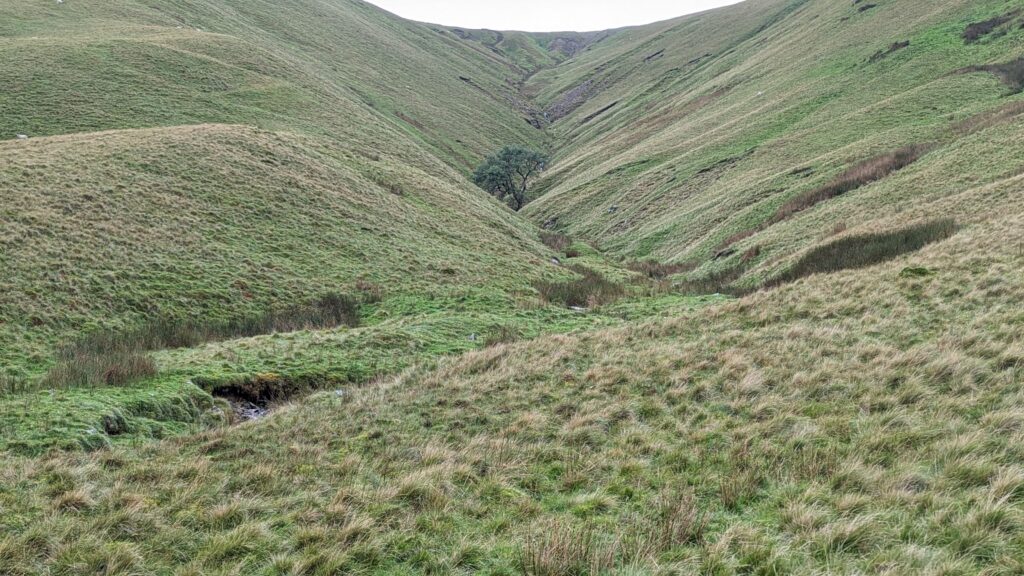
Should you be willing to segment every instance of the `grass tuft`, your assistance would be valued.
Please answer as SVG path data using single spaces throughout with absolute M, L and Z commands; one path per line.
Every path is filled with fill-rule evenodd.
M 954 131 L 961 135 L 970 135 L 995 126 L 1011 121 L 1024 113 L 1024 101 L 1014 101 L 996 109 L 972 116 L 954 125 Z
M 826 185 L 796 196 L 778 208 L 770 223 L 774 224 L 787 219 L 797 213 L 881 179 L 912 164 L 932 149 L 931 145 L 909 145 L 863 162 L 841 174 Z
M 732 284 L 742 276 L 746 270 L 746 266 L 739 266 L 718 271 L 700 278 L 686 280 L 676 285 L 675 289 L 683 294 L 694 295 L 721 294 L 738 296 L 746 293 L 747 291 L 734 288 Z
M 552 232 L 542 231 L 540 234 L 540 238 L 543 244 L 558 253 L 565 254 L 573 243 L 570 237 L 563 234 Z
M 130 331 L 104 331 L 96 332 L 59 350 L 56 363 L 42 379 L 41 386 L 51 389 L 100 386 L 123 386 L 157 374 L 157 368 L 154 361 L 145 353 L 156 350 L 194 347 L 203 343 L 280 332 L 332 328 L 340 326 L 358 327 L 361 301 L 350 296 L 332 293 L 323 296 L 308 305 L 267 312 L 261 315 L 227 322 L 181 322 L 167 319 L 152 321 Z
M 593 530 L 572 525 L 565 525 L 556 521 L 543 528 L 541 535 L 532 535 L 527 538 L 521 557 L 521 568 L 523 576 L 583 576 L 591 574 L 599 574 L 614 568 L 617 546 L 604 542 Z
M 687 262 L 672 264 L 661 263 L 653 260 L 646 260 L 627 263 L 626 266 L 629 270 L 642 274 L 653 280 L 662 280 L 674 275 L 694 270 L 698 265 L 693 262 Z
M 582 266 L 573 266 L 569 268 L 581 277 L 564 281 L 539 281 L 534 284 L 535 288 L 546 302 L 573 308 L 595 307 L 610 303 L 622 297 L 625 293 L 624 286 L 609 280 L 597 272 Z
M 811 250 L 792 268 L 771 284 L 778 284 L 795 280 L 809 275 L 870 266 L 922 248 L 928 244 L 950 238 L 958 229 L 954 219 L 940 219 L 888 232 L 873 234 L 854 235 L 843 238 Z

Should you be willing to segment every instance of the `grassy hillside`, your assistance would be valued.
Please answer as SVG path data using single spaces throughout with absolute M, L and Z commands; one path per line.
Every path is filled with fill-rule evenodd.
M 360 285 L 371 285 L 387 294 L 443 290 L 445 286 L 484 285 L 510 290 L 529 287 L 523 279 L 547 261 L 533 231 L 488 198 L 464 185 L 454 171 L 435 166 L 445 179 L 364 149 L 329 146 L 319 139 L 236 126 L 202 125 L 138 131 L 119 131 L 0 143 L 5 162 L 0 171 L 0 185 L 8 192 L 2 215 L 7 223 L 0 235 L 5 274 L 0 310 L 0 362 L 11 370 L 31 371 L 46 365 L 55 341 L 100 327 L 128 327 L 152 318 L 228 319 L 252 314 L 281 303 L 307 301 L 329 292 L 355 293 Z
M 264 421 L 156 445 L 34 460 L 12 457 L 0 476 L 1 565 L 7 573 L 116 573 L 591 574 L 762 573 L 1013 574 L 1022 568 L 1021 384 L 1024 380 L 1020 301 L 1024 294 L 1020 176 L 997 190 L 983 186 L 965 192 L 975 198 L 998 197 L 997 215 L 917 254 L 867 270 L 820 276 L 674 319 L 487 349 L 445 362 L 436 370 L 413 370 L 367 388 L 313 396 Z
M 984 112 L 1002 109 L 1000 120 L 1012 118 L 1020 108 L 1013 66 L 997 73 L 970 68 L 1012 62 L 1024 55 L 1024 32 L 1013 2 L 879 2 L 870 4 L 763 0 L 620 33 L 564 65 L 537 74 L 526 88 L 556 118 L 552 131 L 566 143 L 538 192 L 545 195 L 525 210 L 536 222 L 594 240 L 611 253 L 698 266 L 697 275 L 746 273 L 739 285 L 753 285 L 783 273 L 801 251 L 813 247 L 834 230 L 858 233 L 914 218 L 956 216 L 970 220 L 981 205 L 955 215 L 939 208 L 968 183 L 995 183 L 1019 169 L 1019 132 L 1006 128 L 994 134 L 977 134 L 961 122 Z M 847 170 L 909 145 L 927 145 L 929 152 L 900 173 L 847 187 L 840 198 L 806 202 Z M 999 22 L 987 34 L 968 39 L 969 29 L 986 29 L 985 22 Z M 795 213 L 777 216 L 787 203 L 804 202 Z
M 520 71 L 494 54 L 486 54 L 420 24 L 403 21 L 363 2 L 329 2 L 32 2 L 0 5 L 0 80 L 6 88 L 0 92 L 0 184 L 3 190 L 4 295 L 0 302 L 0 374 L 29 379 L 49 364 L 56 341 L 101 328 L 119 328 L 156 318 L 220 320 L 305 301 L 323 293 L 347 291 L 360 282 L 398 293 L 456 285 L 529 286 L 524 277 L 548 259 L 533 230 L 461 178 L 488 151 L 509 141 L 540 146 L 545 137 L 513 103 Z
M 1024 387 L 1024 95 L 1024 11 L 1012 0 L 930 2 L 923 0 L 760 0 L 648 26 L 592 34 L 474 31 L 406 21 L 357 0 L 123 0 L 108 2 L 30 0 L 0 5 L 0 453 L 0 574 L 285 574 L 605 576 L 773 574 L 1006 575 L 1024 572 Z M 554 159 L 523 214 L 515 214 L 465 180 L 469 169 L 490 150 L 509 142 L 547 149 Z
M 0 78 L 5 88 L 0 97 L 0 134 L 9 139 L 16 134 L 39 136 L 103 130 L 217 122 L 250 124 L 273 130 L 296 130 L 327 135 L 340 140 L 374 133 L 367 130 L 379 124 L 403 134 L 454 166 L 467 171 L 499 142 L 539 143 L 543 136 L 527 123 L 528 115 L 511 105 L 520 71 L 490 52 L 476 50 L 427 26 L 400 20 L 366 3 L 353 0 L 278 2 L 214 2 L 133 0 L 101 3 L 33 1 L 0 5 L 0 55 L 5 63 Z M 377 148 L 392 136 L 376 133 Z
M 487 50 L 520 68 L 524 75 L 524 81 L 538 71 L 555 67 L 585 51 L 592 50 L 594 45 L 603 42 L 617 34 L 618 30 L 591 32 L 569 32 L 529 33 L 513 31 L 469 30 L 458 28 L 434 28 L 438 30 L 446 30 L 468 44 L 480 50 Z M 533 104 L 532 98 L 525 100 Z

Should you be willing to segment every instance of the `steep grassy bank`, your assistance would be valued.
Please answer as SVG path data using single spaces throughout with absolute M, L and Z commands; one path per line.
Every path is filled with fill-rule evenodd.
M 239 127 L 209 125 L 60 137 L 0 144 L 5 160 L 0 176 L 5 193 L 2 263 L 6 272 L 0 305 L 0 354 L 10 376 L 29 376 L 46 365 L 56 342 L 99 327 L 128 329 L 150 318 L 225 320 L 253 315 L 279 303 L 304 303 L 329 292 L 357 292 L 363 285 L 388 293 L 424 291 L 440 286 L 482 284 L 505 289 L 528 288 L 528 278 L 548 262 L 545 251 L 529 228 L 491 200 L 468 187 L 453 171 L 435 166 L 447 179 L 376 155 L 370 149 L 329 146 L 319 139 Z
M 103 3 L 72 1 L 62 3 L 34 0 L 0 6 L 0 56 L 6 64 L 0 72 L 0 136 L 12 139 L 16 133 L 38 136 L 128 128 L 164 127 L 212 122 L 254 125 L 264 129 L 298 131 L 325 135 L 339 142 L 351 139 L 372 142 L 380 152 L 401 157 L 410 141 L 461 170 L 470 171 L 479 158 L 505 142 L 540 144 L 544 135 L 527 123 L 529 116 L 514 103 L 517 95 L 513 85 L 523 73 L 490 51 L 477 50 L 450 34 L 441 34 L 428 26 L 401 20 L 369 4 L 353 0 L 277 2 L 232 0 L 219 2 L 129 0 Z
M 946 200 L 970 185 L 997 182 L 1020 169 L 1020 123 L 1013 120 L 1020 103 L 1010 69 L 1024 51 L 1024 32 L 1013 2 L 878 2 L 862 5 L 832 2 L 764 0 L 621 32 L 560 66 L 539 73 L 527 84 L 540 106 L 561 114 L 550 129 L 562 143 L 554 164 L 536 190 L 544 195 L 524 211 L 536 223 L 595 241 L 612 254 L 697 267 L 696 278 L 742 269 L 739 286 L 755 286 L 784 273 L 800 253 L 824 241 L 833 229 L 867 234 L 894 221 L 955 216 L 944 210 Z M 837 181 L 902 150 L 918 150 L 912 161 L 852 185 Z M 990 132 L 969 134 L 960 128 L 965 119 L 998 117 Z M 982 203 L 955 217 L 970 219 Z

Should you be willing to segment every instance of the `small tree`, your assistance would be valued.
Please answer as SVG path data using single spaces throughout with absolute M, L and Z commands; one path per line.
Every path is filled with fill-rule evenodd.
M 474 183 L 502 201 L 507 202 L 516 211 L 521 210 L 526 203 L 526 196 L 529 184 L 532 178 L 545 169 L 548 159 L 544 153 L 517 146 L 507 146 L 490 156 L 478 167 L 473 176 Z

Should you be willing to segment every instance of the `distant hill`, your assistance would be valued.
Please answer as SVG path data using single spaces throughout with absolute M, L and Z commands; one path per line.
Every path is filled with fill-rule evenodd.
M 792 265 L 798 253 L 840 228 L 853 232 L 890 227 L 907 220 L 952 215 L 970 222 L 995 208 L 983 202 L 950 213 L 948 202 L 967 179 L 978 185 L 996 184 L 1017 172 L 1016 143 L 992 144 L 996 133 L 980 134 L 962 123 L 997 109 L 985 125 L 1012 135 L 1017 129 L 1024 48 L 1021 15 L 1012 2 L 923 1 L 849 2 L 759 0 L 619 33 L 566 63 L 533 75 L 525 89 L 554 122 L 550 130 L 561 143 L 556 161 L 539 189 L 544 195 L 524 211 L 537 223 L 598 241 L 602 248 L 618 255 L 696 265 L 704 275 L 742 269 L 746 286 L 770 279 Z M 849 169 L 911 145 L 927 145 L 931 151 L 903 171 L 778 220 L 786 205 L 815 193 Z M 993 169 L 990 162 L 997 149 L 1001 168 Z

